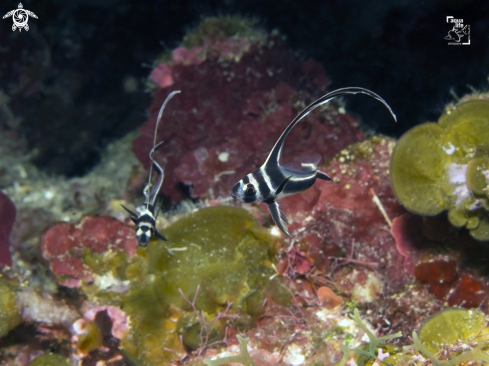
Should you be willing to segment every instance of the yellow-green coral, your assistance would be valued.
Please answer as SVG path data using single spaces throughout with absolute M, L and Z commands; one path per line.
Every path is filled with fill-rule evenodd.
M 459 227 L 466 226 L 474 238 L 481 240 L 489 240 L 489 100 L 469 100 L 457 106 L 440 117 L 438 123 L 428 123 L 414 127 L 401 137 L 392 156 L 391 165 L 391 173 L 392 185 L 397 197 L 408 210 L 424 215 L 435 215 L 448 209 L 448 218 L 453 225 Z

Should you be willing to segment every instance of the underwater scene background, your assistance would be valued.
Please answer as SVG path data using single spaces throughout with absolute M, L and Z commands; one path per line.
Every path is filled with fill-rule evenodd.
M 268 1 L 214 1 L 44 0 L 1 3 L 0 33 L 0 365 L 154 366 L 159 365 L 376 365 L 489 365 L 489 4 L 481 1 Z M 329 175 L 333 181 L 318 180 L 308 190 L 280 199 L 280 208 L 287 218 L 290 238 L 278 229 L 265 203 L 240 203 L 230 195 L 234 185 L 263 164 L 283 130 L 305 107 L 327 93 L 343 87 L 363 87 L 380 95 L 397 115 L 397 124 L 382 104 L 360 95 L 338 97 L 310 112 L 287 136 L 280 161 L 287 167 L 313 165 Z M 153 237 L 146 247 L 136 240 L 145 224 L 166 236 L 166 241 Z M 155 134 L 161 103 L 175 90 L 182 91 L 167 103 Z M 158 194 L 154 208 L 144 204 L 151 188 Z M 321 155 L 318 167 L 310 161 Z M 130 216 L 121 205 L 136 213 Z

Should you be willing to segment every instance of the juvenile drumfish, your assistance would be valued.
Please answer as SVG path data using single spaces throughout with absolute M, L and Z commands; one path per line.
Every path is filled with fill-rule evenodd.
M 154 159 L 154 152 L 163 144 L 163 140 L 156 145 L 156 133 L 164 110 L 167 104 L 172 97 L 181 91 L 173 91 L 165 100 L 162 105 L 159 112 L 155 128 L 153 146 L 149 154 L 151 165 L 149 175 L 148 182 L 143 191 L 145 198 L 145 203 L 136 209 L 137 213 L 121 205 L 130 214 L 130 218 L 136 225 L 136 235 L 139 246 L 144 247 L 148 245 L 153 236 L 166 241 L 166 237 L 156 229 L 156 221 L 159 211 L 155 215 L 154 211 L 156 198 L 162 186 L 164 178 L 164 170 Z M 153 168 L 159 176 L 159 177 L 154 186 L 152 186 L 152 174 Z
M 290 237 L 287 227 L 288 222 L 286 217 L 281 211 L 277 201 L 282 198 L 308 189 L 315 183 L 316 179 L 331 181 L 331 178 L 324 172 L 317 169 L 319 161 L 302 163 L 300 170 L 281 165 L 279 162 L 283 145 L 287 136 L 295 125 L 316 108 L 327 103 L 334 98 L 342 95 L 362 93 L 371 96 L 384 104 L 396 121 L 396 117 L 388 104 L 377 94 L 369 90 L 358 87 L 349 87 L 336 90 L 326 94 L 309 105 L 288 125 L 272 149 L 268 157 L 262 166 L 257 170 L 247 175 L 232 187 L 232 197 L 244 203 L 263 202 L 267 203 L 273 219 L 275 223 L 283 233 Z

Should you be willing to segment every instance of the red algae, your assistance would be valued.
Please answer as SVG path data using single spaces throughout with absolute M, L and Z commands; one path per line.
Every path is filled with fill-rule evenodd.
M 60 278 L 60 283 L 69 287 L 79 287 L 81 279 L 87 280 L 91 279 L 91 273 L 83 264 L 82 258 L 84 251 L 88 249 L 92 252 L 97 253 L 101 253 L 111 250 L 123 250 L 130 257 L 136 253 L 137 242 L 135 236 L 134 229 L 112 218 L 97 216 L 90 216 L 85 218 L 77 225 L 66 223 L 60 223 L 53 226 L 46 231 L 41 240 L 41 250 L 43 257 L 50 262 L 50 267 L 54 274 Z
M 289 219 L 291 232 L 297 236 L 298 248 L 313 257 L 315 265 L 325 271 L 334 271 L 335 282 L 341 282 L 343 291 L 350 293 L 354 291 L 354 287 L 372 281 L 370 274 L 380 275 L 381 281 L 385 281 L 389 293 L 400 291 L 410 278 L 398 268 L 403 264 L 403 258 L 395 248 L 395 243 L 389 232 L 389 226 L 379 207 L 373 201 L 373 193 L 377 196 L 388 216 L 393 217 L 404 211 L 395 199 L 387 179 L 385 179 L 390 153 L 394 141 L 389 139 L 374 138 L 352 146 L 338 154 L 327 169 L 323 168 L 333 178 L 334 182 L 317 181 L 315 185 L 319 189 L 318 196 L 309 201 L 299 195 L 284 199 Z M 351 272 L 345 269 L 349 264 L 359 271 L 356 276 L 351 276 Z
M 406 213 L 394 219 L 391 231 L 396 241 L 397 250 L 405 257 L 404 267 L 407 271 L 421 283 L 427 286 L 429 292 L 437 299 L 451 306 L 459 306 L 467 308 L 481 307 L 486 309 L 488 305 L 489 288 L 486 277 L 467 263 L 467 259 L 479 252 L 477 257 L 483 260 L 483 253 L 478 242 L 469 235 L 467 231 L 453 229 L 444 215 L 427 218 L 408 213 Z
M 338 306 L 340 306 L 343 302 L 343 301 L 342 297 L 335 294 L 330 288 L 326 286 L 321 286 L 323 287 L 318 288 L 317 293 L 318 297 L 321 301 L 322 305 L 328 309 L 333 309 Z

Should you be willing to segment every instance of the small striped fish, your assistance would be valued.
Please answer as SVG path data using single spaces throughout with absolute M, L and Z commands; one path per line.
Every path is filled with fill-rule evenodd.
M 156 221 L 159 211 L 155 215 L 154 211 L 156 198 L 162 186 L 164 178 L 164 170 L 154 159 L 154 153 L 163 143 L 163 141 L 157 144 L 156 143 L 156 133 L 164 110 L 167 104 L 172 97 L 181 91 L 173 91 L 165 100 L 159 111 L 155 128 L 153 147 L 150 151 L 149 156 L 152 163 L 149 174 L 148 183 L 143 191 L 145 197 L 145 201 L 143 205 L 139 206 L 136 210 L 139 214 L 121 205 L 130 214 L 130 218 L 136 225 L 136 235 L 139 246 L 146 247 L 153 236 L 166 241 L 166 237 L 156 229 Z M 153 168 L 159 176 L 159 177 L 154 186 L 152 184 L 152 174 Z
M 336 90 L 329 93 L 316 100 L 308 106 L 289 124 L 272 149 L 268 157 L 262 166 L 257 170 L 249 174 L 235 184 L 232 190 L 232 197 L 244 203 L 263 202 L 268 204 L 274 222 L 283 233 L 290 237 L 287 227 L 288 222 L 286 216 L 281 212 L 277 201 L 282 198 L 296 193 L 305 191 L 313 185 L 317 179 L 331 181 L 331 178 L 324 172 L 317 169 L 319 161 L 306 163 L 302 163 L 300 170 L 290 168 L 279 164 L 280 157 L 283 145 L 287 136 L 295 125 L 316 108 L 327 103 L 334 98 L 342 95 L 362 93 L 370 96 L 376 99 L 385 105 L 393 117 L 397 122 L 395 115 L 388 104 L 377 94 L 369 90 L 358 87 L 349 87 Z

